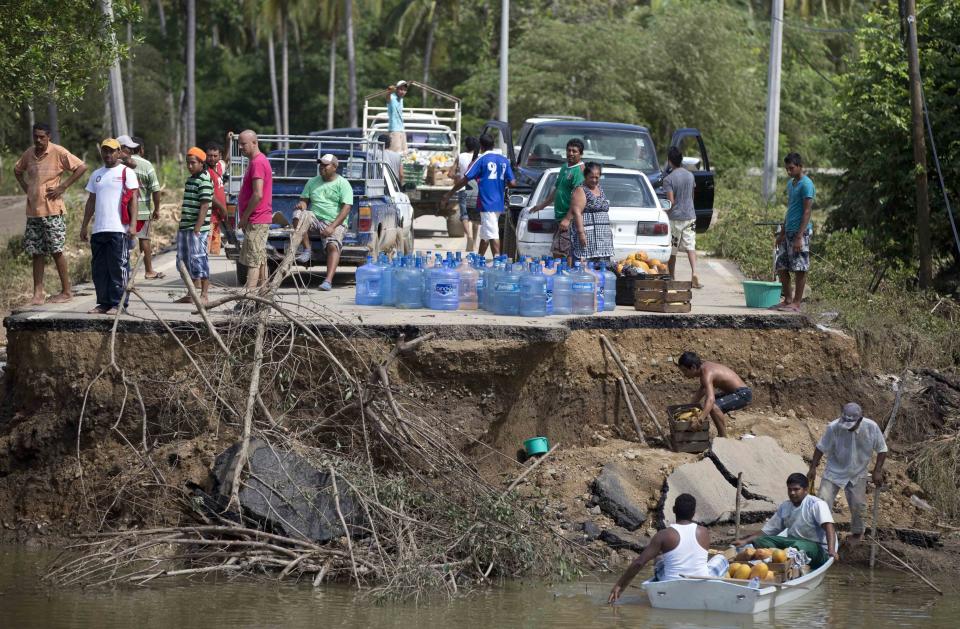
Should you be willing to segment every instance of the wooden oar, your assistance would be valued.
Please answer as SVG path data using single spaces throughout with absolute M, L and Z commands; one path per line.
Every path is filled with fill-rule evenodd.
M 695 580 L 702 580 L 719 581 L 731 583 L 739 585 L 747 585 L 751 583 L 752 579 L 738 579 L 726 577 L 696 576 L 680 575 L 681 578 Z M 781 583 L 771 582 L 760 580 L 760 587 L 792 588 L 801 589 L 809 589 L 809 586 L 797 584 Z

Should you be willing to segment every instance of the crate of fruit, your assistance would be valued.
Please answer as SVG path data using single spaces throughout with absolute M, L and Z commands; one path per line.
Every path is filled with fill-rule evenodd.
M 701 453 L 710 448 L 709 422 L 701 423 L 697 421 L 701 410 L 698 405 L 688 404 L 682 405 L 668 406 L 667 411 L 671 440 L 671 449 L 676 452 Z

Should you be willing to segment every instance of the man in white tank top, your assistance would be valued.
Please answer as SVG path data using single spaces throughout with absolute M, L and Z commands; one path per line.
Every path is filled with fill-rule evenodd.
M 706 576 L 710 535 L 709 530 L 693 521 L 696 508 L 696 500 L 691 494 L 681 494 L 676 498 L 673 509 L 677 522 L 659 531 L 623 574 L 611 590 L 608 602 L 614 603 L 646 563 L 662 552 L 663 570 L 660 580 L 680 579 L 680 575 L 693 576 Z

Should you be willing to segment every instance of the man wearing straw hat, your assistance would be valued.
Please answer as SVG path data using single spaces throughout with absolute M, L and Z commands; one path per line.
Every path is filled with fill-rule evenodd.
M 816 470 L 823 456 L 827 456 L 827 464 L 819 488 L 819 497 L 832 508 L 839 490 L 844 490 L 851 513 L 851 535 L 847 538 L 848 542 L 857 543 L 861 541 L 865 530 L 864 513 L 866 507 L 867 469 L 875 451 L 876 461 L 871 477 L 875 486 L 880 487 L 883 481 L 883 467 L 888 450 L 883 433 L 876 422 L 864 416 L 860 404 L 850 402 L 843 406 L 840 417 L 831 422 L 815 448 L 807 476 L 812 487 L 816 477 Z

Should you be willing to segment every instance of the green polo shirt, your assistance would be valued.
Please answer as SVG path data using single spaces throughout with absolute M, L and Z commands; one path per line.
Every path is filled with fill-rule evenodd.
M 575 189 L 583 185 L 584 181 L 584 174 L 583 176 L 584 165 L 582 161 L 573 166 L 565 165 L 561 167 L 557 177 L 554 199 L 554 208 L 556 220 L 561 220 L 567 215 L 572 198 L 572 194 Z
M 334 180 L 328 182 L 323 180 L 322 176 L 313 177 L 307 183 L 300 197 L 309 202 L 309 208 L 318 219 L 327 222 L 335 220 L 343 204 L 353 205 L 353 194 L 352 187 L 346 179 L 338 175 Z

